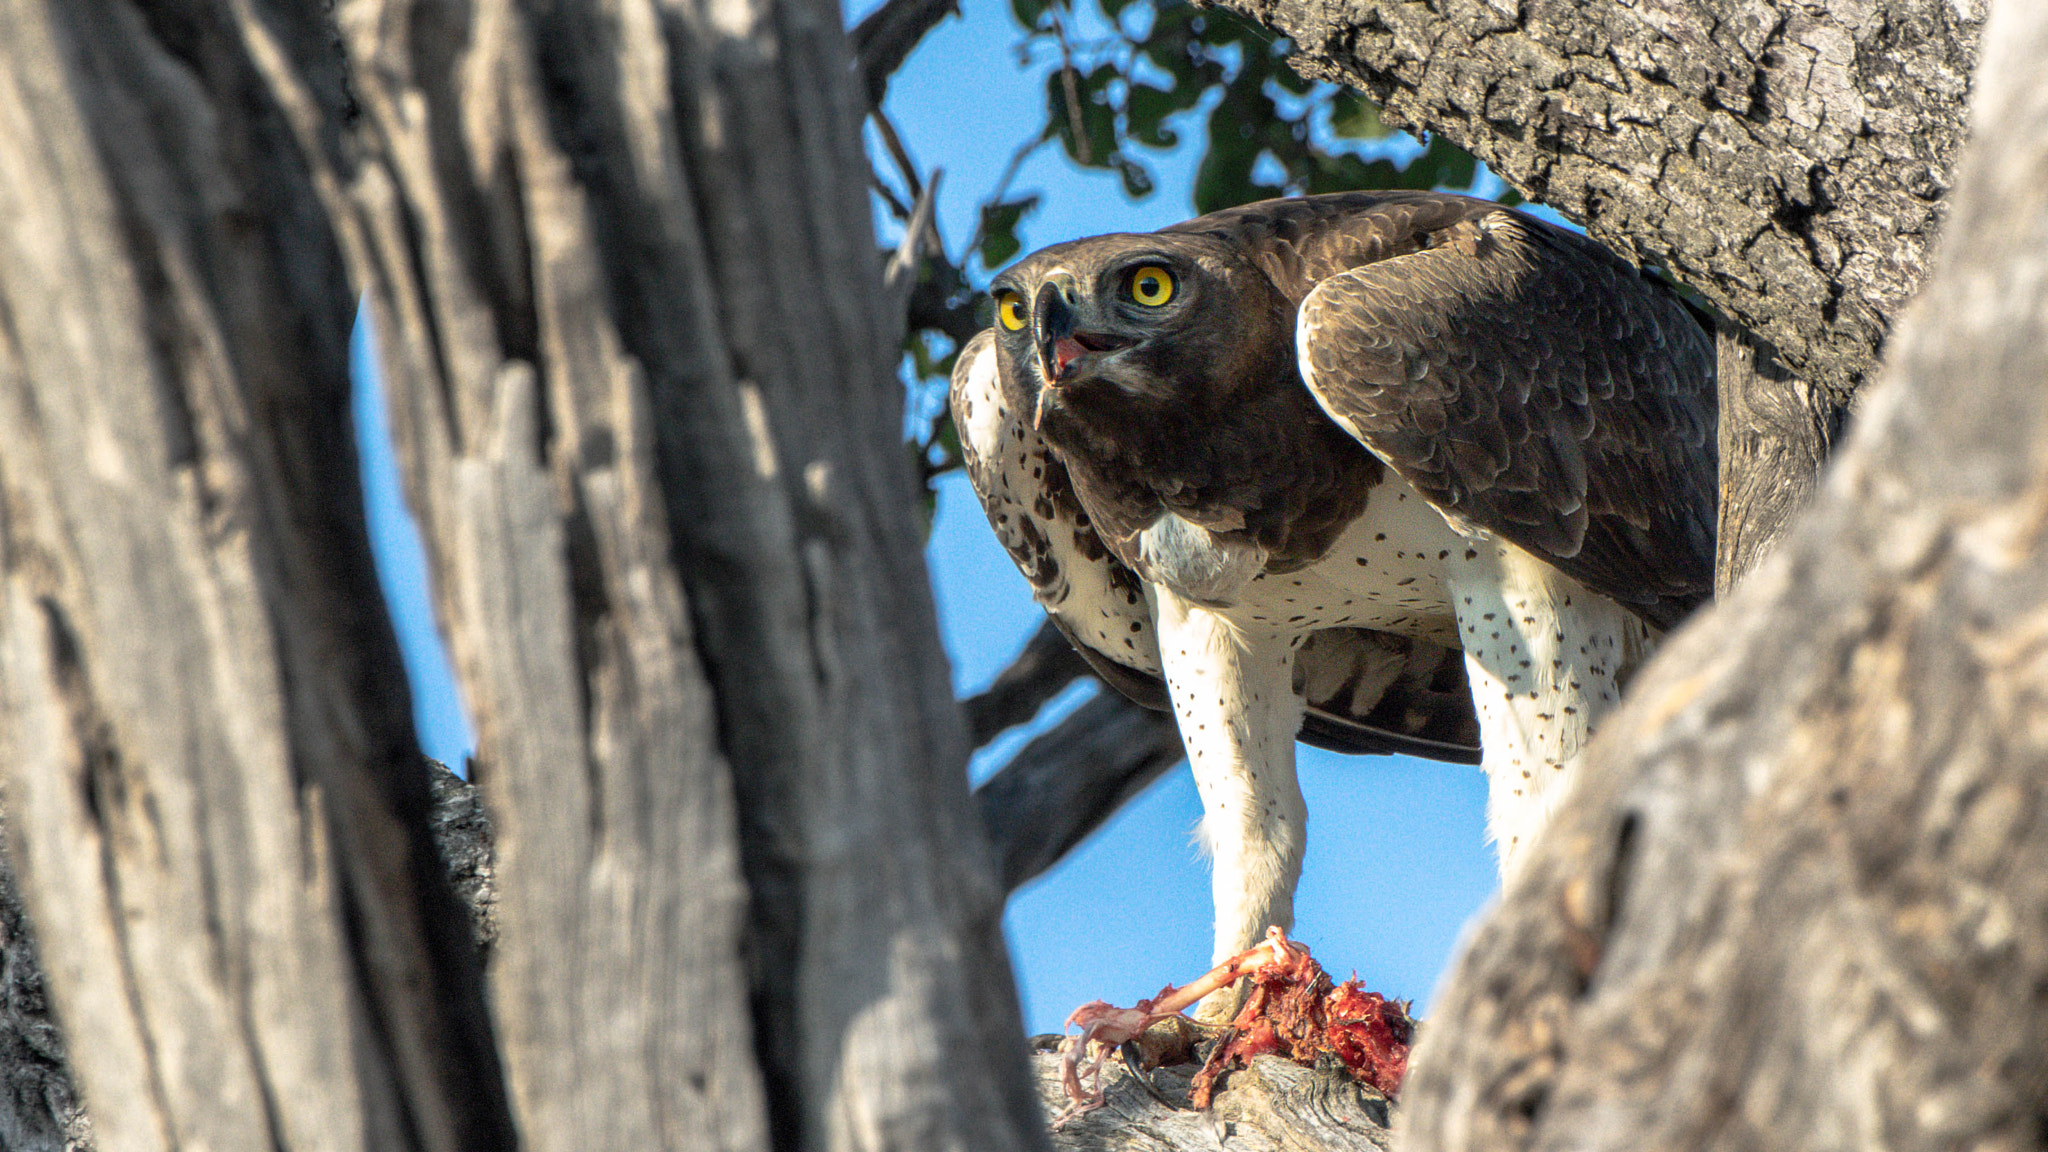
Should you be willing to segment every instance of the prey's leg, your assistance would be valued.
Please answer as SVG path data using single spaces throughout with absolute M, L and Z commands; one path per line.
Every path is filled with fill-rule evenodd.
M 1264 939 L 1268 926 L 1292 927 L 1292 893 L 1299 877 L 1305 844 L 1306 810 L 1295 775 L 1295 739 L 1303 709 L 1292 688 L 1294 641 L 1289 635 L 1242 630 L 1218 614 L 1186 600 L 1166 588 L 1152 588 L 1162 660 L 1179 727 L 1204 808 L 1201 836 L 1212 859 L 1212 889 L 1215 907 L 1214 963 L 1221 963 Z

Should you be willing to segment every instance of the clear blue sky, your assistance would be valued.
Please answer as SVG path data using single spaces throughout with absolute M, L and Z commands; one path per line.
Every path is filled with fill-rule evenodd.
M 1303 747 L 1299 769 L 1310 812 L 1308 858 L 1297 898 L 1297 934 L 1340 980 L 1354 971 L 1375 991 L 1427 1003 L 1463 926 L 1496 888 L 1492 850 L 1482 843 L 1485 783 L 1478 769 L 1389 757 L 1342 757 Z M 1005 919 L 1029 1031 L 1055 1031 L 1072 1008 L 1097 997 L 1124 1005 L 1200 974 L 1207 966 L 1210 932 L 1207 868 L 1192 840 L 1200 806 L 1184 766 L 1174 769 L 1061 865 L 1014 896 Z M 946 169 L 938 210 L 942 232 L 956 260 L 1012 151 L 1042 125 L 1043 61 L 1021 68 L 1013 48 L 1020 37 L 1004 0 L 964 0 L 965 17 L 944 22 L 913 55 L 891 86 L 888 109 L 918 165 Z M 928 555 L 955 687 L 965 695 L 987 684 L 1043 619 L 1023 580 L 996 542 L 963 478 L 944 480 Z M 438 649 L 417 541 L 403 513 L 387 441 L 369 434 L 363 447 L 372 529 L 413 684 L 423 748 L 455 765 L 472 743 L 457 693 Z M 1078 169 L 1049 147 L 1026 164 L 1011 191 L 1041 193 L 1042 206 L 1021 228 L 1026 250 L 1082 235 L 1156 228 L 1187 217 L 1197 151 L 1187 146 L 1170 156 L 1147 155 L 1160 190 L 1143 202 L 1128 201 L 1114 175 Z M 385 426 L 373 381 L 360 380 L 357 425 L 373 432 Z M 984 756 L 974 766 L 977 779 L 994 769 L 998 757 Z M 874 0 L 854 0 L 856 20 Z M 1183 140 L 1201 136 L 1192 123 Z

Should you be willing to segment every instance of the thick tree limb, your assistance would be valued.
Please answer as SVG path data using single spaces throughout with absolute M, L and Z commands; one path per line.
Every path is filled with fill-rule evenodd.
M 2041 1147 L 2048 1071 L 2048 725 L 2048 478 L 2041 469 L 2048 421 L 2048 91 L 2038 67 L 2048 50 L 2048 9 L 2020 0 L 1995 7 L 1978 84 L 1975 140 L 1962 167 L 1939 266 L 1892 341 L 1889 363 L 1812 511 L 1730 600 L 1689 626 L 1659 655 L 1598 741 L 1587 780 L 1465 954 L 1429 1022 L 1406 1100 L 1411 1150 L 1570 1148 L 1631 1150 Z
M 1226 1149 L 1230 1152 L 1384 1152 L 1392 1143 L 1389 1102 L 1375 1091 L 1357 1085 L 1341 1075 L 1306 1069 L 1271 1055 L 1256 1058 L 1250 1067 L 1226 1075 L 1209 1111 L 1189 1110 L 1189 1085 L 1198 1065 L 1186 1064 L 1159 1069 L 1149 1074 L 1158 1094 L 1147 1093 L 1118 1059 L 1104 1070 L 1109 1084 L 1107 1106 L 1069 1124 L 1051 1138 L 1056 1152 L 1160 1152 L 1165 1149 Z M 1039 1052 L 1033 1062 L 1039 1096 L 1050 1113 L 1065 1105 L 1054 1048 L 1058 1037 L 1035 1037 Z
M 1003 888 L 1010 892 L 1051 867 L 1138 793 L 1186 756 L 1172 715 L 1143 708 L 1106 687 L 1059 724 L 1029 742 L 1000 771 L 977 788 L 974 797 L 998 857 Z

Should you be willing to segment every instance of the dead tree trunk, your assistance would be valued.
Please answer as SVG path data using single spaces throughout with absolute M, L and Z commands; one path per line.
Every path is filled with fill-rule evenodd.
M 318 163 L 299 149 L 333 149 L 337 124 L 295 140 L 293 97 L 333 110 L 340 73 L 321 24 L 246 4 L 0 3 L 0 499 L 0 738 L 12 854 L 40 930 L 43 960 L 101 1148 L 451 1149 L 508 1147 L 513 1138 L 471 944 L 430 841 L 402 673 L 373 578 L 348 423 L 346 342 L 355 301 L 313 191 Z
M 861 104 L 835 6 L 810 0 L 757 5 L 343 2 L 329 20 L 321 5 L 11 1 L 0 12 L 0 471 L 5 495 L 0 700 L 14 843 L 56 999 L 102 1148 L 475 1148 L 540 1147 L 1030 1148 L 1044 1143 L 998 926 L 1001 893 L 964 785 L 965 741 L 931 614 L 900 424 L 855 125 Z M 442 611 L 473 706 L 500 831 L 494 1046 L 468 932 L 432 851 L 401 676 L 370 570 L 347 420 L 346 336 L 359 287 L 372 294 L 410 487 L 438 563 Z
M 440 607 L 478 723 L 483 778 L 499 822 L 501 867 L 495 999 L 520 1126 L 533 1147 L 1026 1148 L 1042 1142 L 998 920 L 1002 896 L 966 795 L 964 731 L 946 681 L 913 511 L 891 341 L 902 320 L 884 313 L 856 125 L 864 100 L 831 2 L 544 5 L 349 0 L 340 7 L 368 160 L 353 178 L 358 266 L 375 302 L 401 455 L 440 577 Z
M 1410 1149 L 2044 1148 L 2048 1131 L 2048 671 L 2048 493 L 2041 468 L 2048 423 L 2048 91 L 2038 67 L 2048 49 L 2048 9 L 2021 1 L 1996 4 L 1986 35 L 1974 123 L 1937 269 L 1890 344 L 1887 369 L 1811 513 L 1730 601 L 1690 627 L 1662 654 L 1596 746 L 1597 769 L 1468 952 L 1431 1022 L 1408 1102 Z

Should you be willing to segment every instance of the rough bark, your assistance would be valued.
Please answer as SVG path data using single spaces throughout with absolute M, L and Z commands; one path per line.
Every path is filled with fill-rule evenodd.
M 479 771 L 499 825 L 501 867 L 495 995 L 522 1132 L 534 1147 L 1018 1148 L 1041 1143 L 999 928 L 1000 892 L 964 789 L 966 740 L 945 680 L 900 438 L 900 402 L 868 215 L 856 121 L 862 104 L 835 6 L 813 0 L 755 4 L 454 5 L 350 0 L 339 9 L 363 114 L 360 264 L 376 308 L 401 458 L 439 576 L 439 606 L 478 725 Z
M 1993 9 L 1974 123 L 1937 269 L 1890 344 L 1888 364 L 1809 515 L 1731 599 L 1681 633 L 1652 666 L 1595 745 L 1588 780 L 1465 954 L 1429 1023 L 1406 1100 L 1409 1149 L 1833 1149 L 2040 1148 L 2048 1145 L 2048 668 L 2048 481 L 2040 466 L 2048 439 L 2048 175 L 2048 8 L 2018 0 Z
M 316 154 L 337 147 L 336 132 L 294 137 L 292 102 L 339 108 L 339 70 L 321 22 L 259 4 L 12 1 L 0 11 L 0 467 L 0 733 L 13 861 L 40 934 L 50 997 L 76 1039 L 69 1051 L 102 1148 L 446 1149 L 507 1147 L 513 1139 L 471 944 L 431 844 L 403 677 L 373 576 L 349 431 L 346 345 L 355 302 L 314 190 Z
M 8 856 L 4 824 L 0 824 L 0 1147 L 13 1152 L 84 1152 L 92 1147 L 89 1128 L 70 1068 L 64 1038 L 49 1010 L 45 980 L 29 914 L 22 902 Z
M 10 1152 L 91 1152 L 96 1147 L 68 1059 L 65 1040 L 49 1005 L 44 976 L 32 921 L 20 897 L 8 856 L 4 824 L 0 822 L 0 1148 Z M 496 937 L 494 861 L 490 823 L 474 787 L 430 760 L 423 765 L 431 778 L 433 837 L 485 960 Z
M 1374 1090 L 1354 1084 L 1340 1075 L 1304 1068 L 1276 1056 L 1260 1056 L 1247 1068 L 1226 1075 L 1207 1112 L 1189 1110 L 1191 1079 L 1200 1066 L 1188 1063 L 1147 1073 L 1158 1094 L 1146 1093 L 1118 1059 L 1106 1066 L 1107 1102 L 1103 1109 L 1078 1118 L 1051 1137 L 1055 1152 L 1166 1152 L 1178 1149 L 1227 1149 L 1231 1152 L 1385 1152 L 1392 1142 L 1390 1102 Z M 1057 1112 L 1067 1103 L 1058 1077 L 1057 1036 L 1034 1037 L 1038 1052 L 1032 1066 L 1039 1095 L 1048 1112 Z
M 1000 891 L 964 786 L 965 733 L 946 687 L 899 436 L 899 405 L 855 127 L 861 102 L 836 9 L 808 0 L 757 7 L 346 2 L 331 25 L 317 6 L 15 2 L 0 8 L 0 212 L 16 242 L 0 254 L 0 481 L 5 483 L 4 741 L 21 866 L 64 1020 L 95 1043 L 72 1051 L 103 1147 L 510 1147 L 559 1147 L 1022 1148 L 1044 1144 L 999 933 Z M 372 292 L 409 486 L 439 567 L 441 607 L 472 704 L 500 827 L 495 999 L 511 1100 L 484 1020 L 474 948 L 433 851 L 401 675 L 371 574 L 347 418 L 346 336 L 356 298 L 343 269 Z
M 1732 488 L 1724 520 L 1749 527 L 1726 538 L 1748 546 L 1774 537 L 1811 484 L 1809 428 L 1837 426 L 1925 265 L 1964 130 L 1967 85 L 1981 25 L 1982 5 L 1971 0 L 1832 0 L 1811 5 L 1732 0 L 1217 0 L 1292 37 L 1298 70 L 1360 88 L 1382 102 L 1388 122 L 1445 134 L 1528 197 L 1586 224 L 1592 235 L 1640 260 L 1664 266 L 1739 329 L 1741 354 L 1725 374 L 1738 382 L 1759 350 L 1773 349 L 1784 363 L 1762 371 L 1806 416 L 1756 427 L 1794 437 L 1744 460 L 1762 471 Z M 1723 554 L 1722 568 L 1742 570 L 1759 551 Z M 1749 412 L 1738 393 L 1724 409 L 1737 419 Z

